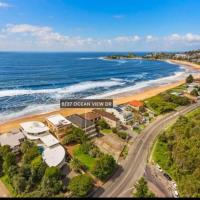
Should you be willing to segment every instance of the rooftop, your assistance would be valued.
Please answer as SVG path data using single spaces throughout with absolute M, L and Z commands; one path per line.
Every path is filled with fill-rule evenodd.
M 57 115 L 54 115 L 47 117 L 47 120 L 51 122 L 54 126 L 67 125 L 71 124 L 71 122 L 61 115 L 59 114 L 55 114 Z
M 81 128 L 89 127 L 93 125 L 94 124 L 90 121 L 86 119 L 85 119 L 79 115 L 76 114 L 66 117 L 68 120 L 77 126 Z
M 102 116 L 111 119 L 109 120 L 118 121 L 120 120 L 114 116 L 114 115 L 103 110 L 98 109 L 94 109 L 93 111 L 98 114 Z
M 12 133 L 8 133 L 1 135 L 0 136 L 0 143 L 2 146 L 7 145 L 8 145 L 12 148 L 14 148 L 16 146 L 20 145 L 20 141 L 18 140 L 24 139 L 25 136 L 24 136 L 22 132 L 19 132 L 14 134 Z
M 95 119 L 100 117 L 100 115 L 94 112 L 90 112 L 80 115 L 81 117 L 86 119 L 87 120 L 92 121 L 90 120 L 95 120 Z
M 37 134 L 49 131 L 49 128 L 42 123 L 43 122 L 36 121 L 32 121 L 30 122 L 25 122 L 20 124 L 20 125 L 23 129 L 25 132 L 33 134 Z
M 54 166 L 58 166 L 63 161 L 65 157 L 65 152 L 64 148 L 60 145 L 58 143 L 58 145 L 48 148 L 45 149 L 42 155 L 42 156 L 44 160 L 47 164 L 50 167 Z
M 140 101 L 136 100 L 134 100 L 129 102 L 128 103 L 128 104 L 135 107 L 139 107 L 144 106 L 144 103 Z
M 59 142 L 53 135 L 49 134 L 45 135 L 41 137 L 40 138 L 41 141 L 48 147 L 54 146 L 54 145 L 59 143 Z

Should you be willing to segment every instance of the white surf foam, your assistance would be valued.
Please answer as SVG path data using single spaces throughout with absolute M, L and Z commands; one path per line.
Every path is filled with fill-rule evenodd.
M 97 58 L 84 57 L 78 59 L 83 60 L 92 60 Z
M 104 93 L 99 95 L 94 95 L 87 98 L 103 98 L 108 97 L 122 93 L 133 91 L 138 91 L 144 88 L 152 86 L 157 86 L 172 83 L 182 79 L 188 75 L 184 72 L 176 72 L 174 75 L 157 79 L 156 80 L 142 81 L 137 83 L 136 85 L 127 87 L 126 88 L 116 89 L 112 91 Z
M 24 95 L 39 94 L 71 94 L 88 90 L 90 89 L 101 88 L 107 87 L 108 88 L 114 86 L 126 84 L 120 80 L 110 80 L 108 81 L 89 81 L 76 84 L 66 87 L 62 88 L 50 89 L 30 90 L 25 90 L 21 89 L 15 90 L 4 90 L 0 91 L 0 97 L 8 97 L 20 95 Z
M 54 111 L 59 109 L 59 104 L 53 104 L 47 105 L 43 104 L 39 105 L 38 104 L 36 105 L 31 105 L 27 107 L 22 110 L 17 112 L 9 111 L 1 113 L 0 114 L 0 124 L 10 120 L 12 120 L 23 117 L 28 116 L 34 115 L 37 114 L 43 114 L 49 112 Z

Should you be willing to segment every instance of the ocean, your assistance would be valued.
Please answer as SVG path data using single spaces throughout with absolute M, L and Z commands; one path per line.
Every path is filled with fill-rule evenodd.
M 107 60 L 102 57 L 114 54 L 116 54 L 111 52 L 107 53 L 24 53 L 0 52 L 0 123 L 20 117 L 34 114 L 43 113 L 54 110 L 59 108 L 59 100 L 62 98 L 83 98 L 105 97 L 127 91 L 134 90 L 138 90 L 149 86 L 169 83 L 182 77 L 190 72 L 181 66 L 166 62 L 161 61 L 141 60 Z M 138 53 L 139 56 L 145 53 Z M 126 52 L 117 54 L 127 54 Z

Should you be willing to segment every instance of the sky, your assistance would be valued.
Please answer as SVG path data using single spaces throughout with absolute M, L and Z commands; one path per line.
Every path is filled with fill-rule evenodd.
M 0 0 L 0 51 L 182 51 L 196 49 L 200 48 L 200 0 Z

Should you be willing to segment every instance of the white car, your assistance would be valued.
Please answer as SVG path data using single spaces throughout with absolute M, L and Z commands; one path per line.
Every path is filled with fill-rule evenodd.
M 157 167 L 160 172 L 163 172 L 162 168 L 157 164 Z
M 179 197 L 178 191 L 176 189 L 174 192 L 174 197 L 177 198 Z

